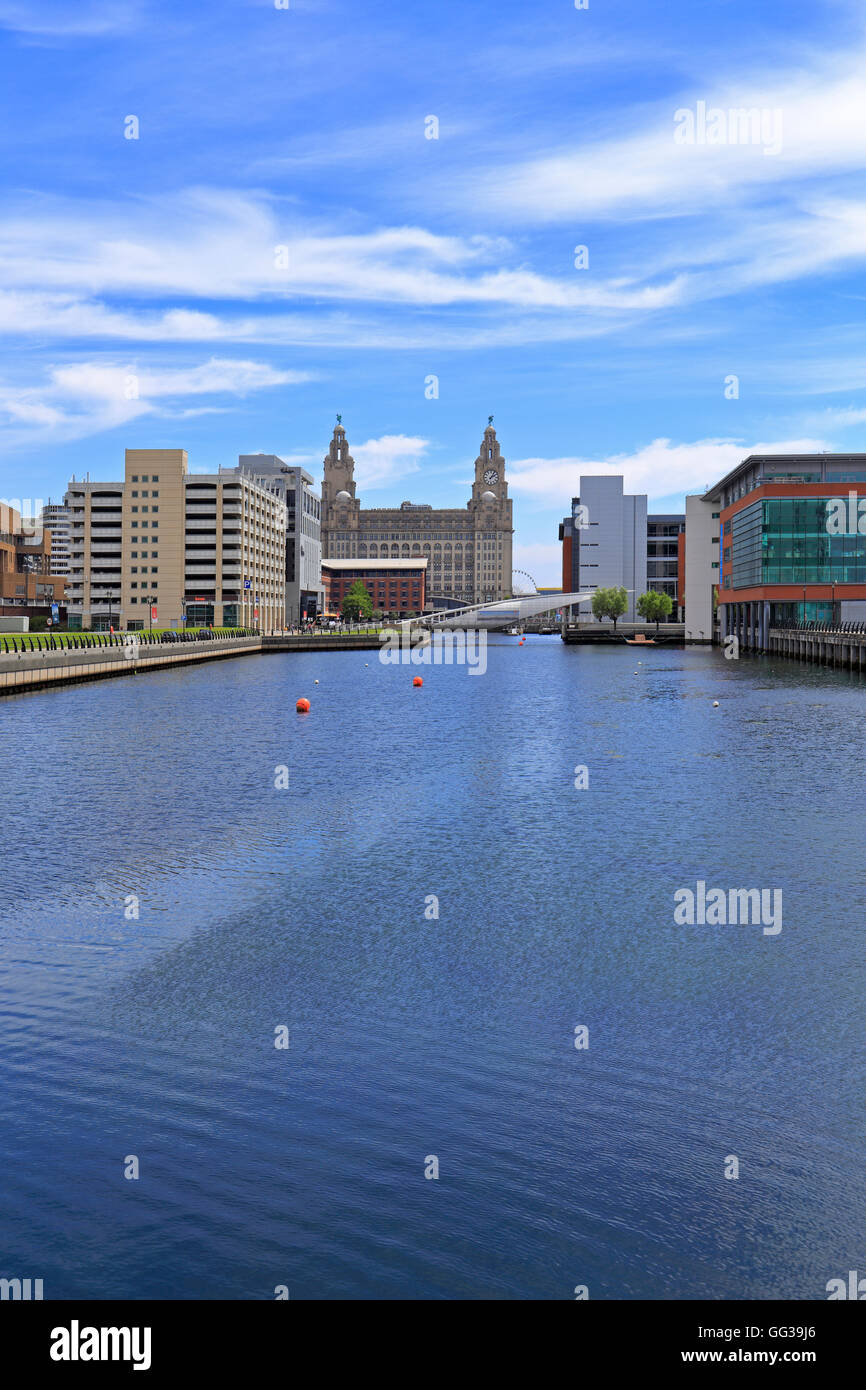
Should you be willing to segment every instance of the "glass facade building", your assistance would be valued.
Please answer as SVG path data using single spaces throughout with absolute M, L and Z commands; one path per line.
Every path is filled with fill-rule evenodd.
M 790 584 L 866 584 L 866 536 L 856 533 L 832 534 L 828 529 L 829 506 L 835 497 L 802 497 L 770 498 L 746 506 L 731 519 L 730 542 L 726 536 L 725 544 L 731 551 L 731 572 L 734 589 L 759 585 Z
M 721 554 L 719 603 L 720 635 L 736 632 L 747 646 L 766 649 L 770 629 L 810 622 L 866 621 L 866 536 L 858 530 L 859 498 L 866 500 L 866 455 L 818 455 L 796 456 L 751 456 L 707 493 L 704 500 L 719 506 L 719 546 Z

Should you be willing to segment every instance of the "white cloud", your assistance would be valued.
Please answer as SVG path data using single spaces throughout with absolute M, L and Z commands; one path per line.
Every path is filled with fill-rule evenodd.
M 541 503 L 558 506 L 563 516 L 568 511 L 571 497 L 579 494 L 580 475 L 607 473 L 622 475 L 625 493 L 647 494 L 651 502 L 703 490 L 721 478 L 751 453 L 787 453 L 819 451 L 830 447 L 824 440 L 800 439 L 746 445 L 733 439 L 708 439 L 676 445 L 667 439 L 657 439 L 630 454 L 619 454 L 604 458 L 532 458 L 514 461 L 509 468 L 509 483 L 513 494 Z
M 101 37 L 127 33 L 136 27 L 139 17 L 139 7 L 134 0 L 106 0 L 102 3 L 69 5 L 58 1 L 40 0 L 40 4 L 0 3 L 0 28 L 31 36 L 60 38 L 71 37 Z
M 66 441 L 85 437 L 129 423 L 140 416 L 155 413 L 171 418 L 188 418 L 197 414 L 225 409 L 217 406 L 183 407 L 182 398 L 200 395 L 243 396 L 250 392 L 280 385 L 292 385 L 309 379 L 306 373 L 277 370 L 263 363 L 215 358 L 196 366 L 157 369 L 98 362 L 70 363 L 51 368 L 46 381 L 37 386 L 20 389 L 0 381 L 0 436 L 7 445 L 27 440 Z
M 866 158 L 866 125 L 862 77 L 863 51 L 825 55 L 808 70 L 800 69 L 770 81 L 745 74 L 730 82 L 711 80 L 648 110 L 644 104 L 624 114 L 620 124 L 633 128 L 611 138 L 580 144 L 516 164 L 483 177 L 480 193 L 477 177 L 465 193 L 526 221 L 545 222 L 613 216 L 684 216 L 729 205 L 732 199 L 775 185 L 862 168 Z M 681 144 L 675 141 L 677 111 L 697 111 L 698 103 L 725 113 L 754 110 L 781 113 L 781 149 L 776 153 L 763 152 L 773 141 Z M 726 120 L 729 131 L 737 128 Z
M 312 345 L 465 347 L 564 340 L 599 335 L 696 302 L 734 295 L 756 285 L 798 279 L 866 258 L 866 200 L 802 192 L 797 204 L 769 214 L 759 209 L 719 209 L 711 227 L 699 220 L 667 226 L 664 237 L 646 235 L 639 247 L 607 242 L 608 273 L 597 273 L 593 237 L 584 230 L 593 270 L 573 270 L 565 248 L 562 273 L 553 275 L 527 264 L 526 250 L 498 237 L 436 235 L 422 227 L 402 226 L 349 234 L 302 222 L 294 211 L 289 223 L 266 198 L 199 188 L 157 200 L 82 206 L 46 198 L 0 218 L 0 331 L 17 336 L 117 339 L 146 342 L 248 342 Z M 399 316 L 381 314 L 389 306 L 401 309 Z M 429 309 L 452 311 L 431 320 Z
M 418 472 L 430 443 L 423 438 L 401 435 L 385 435 L 350 448 L 356 465 L 355 476 L 359 491 L 385 487 L 405 477 Z
M 519 253 L 503 238 L 442 236 L 414 226 L 375 229 L 363 234 L 336 234 L 330 229 L 285 222 L 268 204 L 246 195 L 199 189 L 156 201 L 80 208 L 48 200 L 0 221 L 0 277 L 6 289 L 6 303 L 0 303 L 0 324 L 13 331 L 36 331 L 47 307 L 53 318 L 70 317 L 72 331 L 112 331 L 113 323 L 94 296 L 137 295 L 265 302 L 269 306 L 320 298 L 405 305 L 444 306 L 460 305 L 610 312 L 653 309 L 675 303 L 681 295 L 676 275 L 657 285 L 621 275 L 614 280 L 571 273 L 555 279 L 522 265 Z M 161 311 L 154 326 L 165 336 L 209 335 L 220 331 L 219 319 L 182 306 Z
M 859 408 L 853 407 L 830 409 L 818 413 L 811 417 L 813 421 L 827 428 L 847 428 L 866 423 L 866 408 Z
M 224 392 L 239 395 L 265 387 L 297 383 L 309 380 L 308 374 L 290 371 L 279 371 L 263 363 L 215 358 L 195 367 L 154 370 L 88 363 L 72 364 L 53 369 L 51 373 L 53 387 L 60 395 L 93 397 L 110 400 L 125 396 L 129 380 L 133 377 L 139 398 L 173 397 Z

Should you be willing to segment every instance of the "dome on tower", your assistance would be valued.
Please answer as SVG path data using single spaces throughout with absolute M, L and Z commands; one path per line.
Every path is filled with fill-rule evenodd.
M 481 500 L 487 502 L 496 501 L 496 494 L 489 490 L 485 490 L 481 495 Z
M 345 490 L 340 490 L 336 495 L 335 501 L 347 503 L 351 501 L 351 496 L 349 492 Z

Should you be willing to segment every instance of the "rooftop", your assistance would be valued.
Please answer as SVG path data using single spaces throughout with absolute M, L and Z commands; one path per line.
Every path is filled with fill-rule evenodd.
M 740 474 L 757 465 L 771 469 L 777 474 L 785 474 L 785 469 L 790 470 L 783 480 L 795 480 L 798 469 L 813 471 L 823 465 L 833 468 L 846 467 L 866 467 L 866 453 L 840 453 L 820 452 L 816 453 L 772 454 L 751 454 L 745 458 L 733 469 L 703 494 L 704 501 L 717 501 L 726 487 L 734 481 Z
M 389 558 L 385 556 L 379 558 L 335 558 L 323 557 L 321 566 L 336 570 L 346 570 L 365 569 L 369 570 L 392 569 L 415 569 L 426 568 L 428 564 L 427 559 L 423 557 L 413 558 Z

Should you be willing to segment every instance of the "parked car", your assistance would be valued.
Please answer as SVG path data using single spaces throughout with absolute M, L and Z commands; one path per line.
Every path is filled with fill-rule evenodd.
M 196 633 L 197 640 L 213 640 L 214 636 L 213 632 L 208 629 L 201 629 Z
M 162 633 L 159 640 L 163 642 L 173 643 L 178 642 L 179 638 L 177 632 L 169 630 Z

